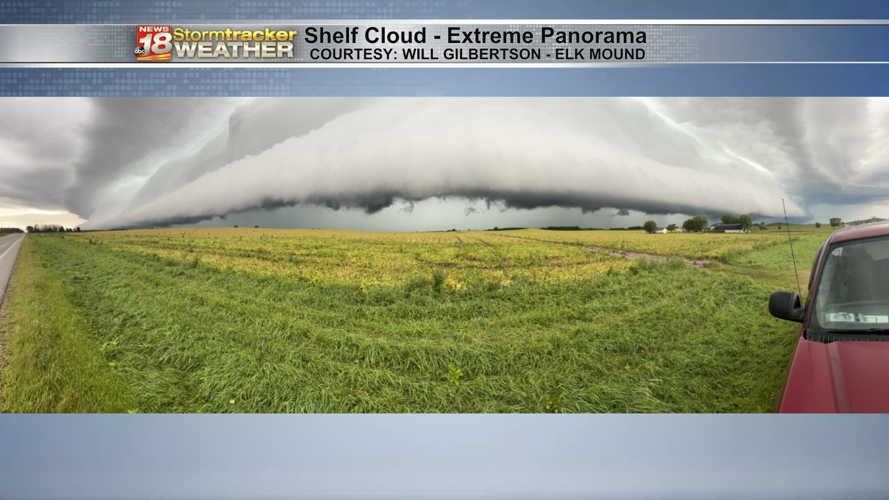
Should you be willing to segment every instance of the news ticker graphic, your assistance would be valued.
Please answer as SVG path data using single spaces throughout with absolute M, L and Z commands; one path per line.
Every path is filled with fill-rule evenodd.
M 477 65 L 583 65 L 671 63 L 836 62 L 889 62 L 889 23 L 854 21 L 737 21 L 599 21 L 531 22 L 501 21 L 476 22 L 434 21 L 321 21 L 280 24 L 172 24 L 110 25 L 0 25 L 0 65 L 11 66 L 163 64 L 294 64 L 387 65 L 414 64 L 437 65 L 460 64 Z
M 237 59 L 242 57 L 268 58 L 281 60 L 294 59 L 294 40 L 298 34 L 298 30 L 247 29 L 203 30 L 166 26 L 137 26 L 137 46 L 134 51 L 137 61 L 171 61 L 174 51 L 178 59 L 209 58 Z
M 697 42 L 693 34 L 675 33 L 671 26 L 614 25 L 519 25 L 414 23 L 384 24 L 332 24 L 327 22 L 311 24 L 265 25 L 241 24 L 217 25 L 120 25 L 0 26 L 0 63 L 40 64 L 45 63 L 284 63 L 345 63 L 550 62 L 658 61 L 672 55 L 694 60 Z
M 545 59 L 574 61 L 587 60 L 644 60 L 647 32 L 633 28 L 610 30 L 558 30 L 547 25 L 536 29 L 464 29 L 450 25 L 447 29 L 427 30 L 426 26 L 414 26 L 404 29 L 370 26 L 308 26 L 297 29 L 246 28 L 204 29 L 164 26 L 137 26 L 137 61 L 164 61 L 204 59 L 236 60 L 266 59 L 297 62 L 305 61 L 305 53 L 295 53 L 296 41 L 300 32 L 310 60 L 364 61 L 435 61 L 444 60 L 541 61 Z M 450 45 L 480 45 L 467 48 L 438 47 L 439 43 Z M 426 46 L 434 40 L 436 46 Z
M 137 61 L 171 61 L 172 55 L 172 34 L 170 26 L 137 26 L 137 44 L 134 53 Z

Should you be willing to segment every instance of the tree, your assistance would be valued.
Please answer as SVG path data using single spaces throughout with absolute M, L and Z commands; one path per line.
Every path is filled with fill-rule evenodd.
M 64 232 L 67 230 L 63 226 L 56 224 L 49 224 L 39 225 L 39 224 L 31 227 L 32 231 L 28 232 L 43 233 Z
M 731 214 L 727 214 L 722 216 L 721 220 L 723 224 L 736 224 L 740 223 L 740 218 L 737 216 Z
M 833 217 L 835 218 L 830 218 L 830 221 L 831 227 L 839 227 L 842 223 L 842 219 L 838 217 Z
M 768 229 L 765 223 L 766 222 L 760 222 L 757 227 L 761 230 L 766 230 Z
M 643 228 L 645 232 L 650 234 L 654 232 L 657 228 L 657 224 L 654 220 L 649 220 L 644 223 Z
M 744 214 L 737 218 L 739 219 L 737 223 L 741 224 L 743 230 L 748 231 L 752 228 L 753 222 L 751 216 L 747 214 Z
M 816 222 L 815 225 L 816 228 L 821 228 L 821 226 L 822 226 L 820 222 Z
M 34 226 L 30 226 L 30 225 L 26 227 L 27 232 L 30 233 L 35 232 Z
M 701 216 L 697 216 L 692 218 L 685 221 L 682 226 L 684 229 L 690 232 L 700 232 L 704 230 L 708 225 L 708 221 L 705 217 Z
M 677 228 L 676 224 L 672 224 L 672 223 L 667 226 L 667 230 L 670 232 L 674 232 Z

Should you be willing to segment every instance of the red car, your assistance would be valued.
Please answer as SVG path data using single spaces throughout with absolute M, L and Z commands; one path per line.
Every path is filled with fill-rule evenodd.
M 769 299 L 769 311 L 776 318 L 803 323 L 802 328 L 780 404 L 779 412 L 850 412 L 889 413 L 889 222 L 856 226 L 836 231 L 822 244 L 812 268 L 805 308 L 796 293 L 784 291 L 774 292 Z

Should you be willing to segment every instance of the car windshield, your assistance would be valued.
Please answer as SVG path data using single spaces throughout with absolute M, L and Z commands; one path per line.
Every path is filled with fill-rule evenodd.
M 817 333 L 850 331 L 854 333 L 869 330 L 882 330 L 889 329 L 889 237 L 876 238 L 832 244 L 829 248 L 815 295 L 814 308 L 810 316 L 810 328 Z

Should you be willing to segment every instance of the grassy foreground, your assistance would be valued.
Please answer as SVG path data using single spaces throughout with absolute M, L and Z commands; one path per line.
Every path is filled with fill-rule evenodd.
M 0 335 L 4 336 L 7 366 L 0 373 L 0 391 L 7 412 L 121 412 L 135 407 L 136 401 L 123 378 L 111 371 L 98 346 L 98 339 L 88 330 L 79 310 L 69 300 L 70 289 L 65 290 L 66 284 L 26 243 L 19 252 L 14 283 L 7 293 L 6 316 L 0 322 Z
M 738 235 L 741 250 L 727 250 L 724 234 L 707 243 L 700 235 L 631 235 L 608 231 L 569 235 L 552 232 L 516 232 L 513 236 L 475 233 L 399 235 L 339 232 L 223 230 L 196 232 L 155 231 L 67 235 L 29 235 L 21 248 L 7 307 L 8 365 L 1 378 L 5 411 L 286 412 L 755 412 L 774 410 L 795 340 L 795 326 L 769 318 L 765 306 L 769 292 L 792 277 L 774 235 Z M 683 247 L 719 259 L 711 269 L 694 269 L 678 261 L 657 264 L 592 253 L 584 245 L 609 246 L 623 250 L 637 244 L 675 254 Z M 801 269 L 807 268 L 826 232 L 799 236 Z M 540 236 L 594 238 L 602 241 L 546 242 Z M 693 246 L 651 238 L 699 238 Z

